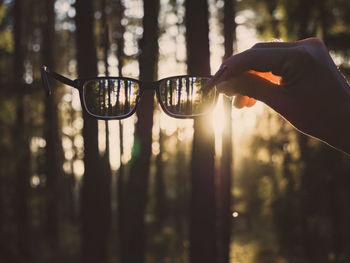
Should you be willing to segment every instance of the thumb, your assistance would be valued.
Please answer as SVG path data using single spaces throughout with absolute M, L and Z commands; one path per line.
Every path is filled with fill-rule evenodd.
M 232 96 L 238 94 L 240 94 L 254 98 L 261 101 L 274 108 L 274 107 L 278 102 L 284 95 L 284 90 L 283 86 L 272 82 L 268 80 L 253 73 L 247 72 L 239 74 L 230 79 L 221 82 L 217 84 L 218 91 L 223 93 L 228 96 Z

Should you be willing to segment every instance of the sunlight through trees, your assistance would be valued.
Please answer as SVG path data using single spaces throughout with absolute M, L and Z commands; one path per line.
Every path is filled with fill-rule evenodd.
M 347 156 L 310 137 L 303 135 L 272 110 L 259 101 L 254 107 L 238 110 L 232 107 L 232 100 L 223 95 L 216 97 L 215 89 L 205 93 L 201 88 L 219 68 L 223 60 L 235 53 L 243 51 L 260 41 L 292 41 L 313 36 L 323 39 L 341 72 L 350 79 L 350 5 L 348 0 L 292 1 L 262 0 L 51 0 L 0 0 L 0 262 L 52 262 L 189 263 L 324 262 L 341 263 L 350 262 L 350 212 L 348 205 L 350 198 L 350 161 Z M 40 67 L 44 64 L 70 79 L 89 78 L 81 97 L 78 90 L 49 79 L 53 92 L 51 96 L 46 96 L 40 77 Z M 97 120 L 85 114 L 84 107 L 92 114 L 100 116 L 122 115 L 130 113 L 137 105 L 136 114 L 122 120 Z M 209 111 L 208 115 L 195 119 L 175 119 L 166 114 L 164 110 L 173 115 L 197 114 Z M 274 81 L 282 81 L 271 74 L 257 72 Z M 150 82 L 159 81 L 152 85 L 159 85 L 159 94 L 153 91 Z M 118 79 L 95 79 L 102 76 L 123 77 Z

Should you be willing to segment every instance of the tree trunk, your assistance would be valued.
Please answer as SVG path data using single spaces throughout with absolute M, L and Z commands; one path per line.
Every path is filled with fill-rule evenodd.
M 124 236 L 122 230 L 123 232 L 123 227 L 125 223 L 123 222 L 124 214 L 123 209 L 123 205 L 125 205 L 125 202 L 123 198 L 125 194 L 124 193 L 125 168 L 123 162 L 124 147 L 124 143 L 123 124 L 121 120 L 119 120 L 119 138 L 120 144 L 119 142 L 120 152 L 120 166 L 118 170 L 117 185 L 117 226 L 118 242 L 120 242 L 118 247 L 121 249 L 124 246 L 120 244 L 124 241 L 123 240 Z M 116 54 L 118 62 L 118 75 L 122 77 L 123 75 L 122 71 L 124 64 L 124 36 L 125 28 L 121 22 L 124 17 L 124 11 L 125 9 L 123 5 L 122 0 L 117 0 L 116 2 L 117 8 L 116 6 L 118 20 L 117 21 L 116 29 L 117 33 L 116 36 L 117 50 Z M 122 259 L 123 252 L 120 252 L 121 257 Z
M 45 172 L 47 180 L 46 197 L 46 212 L 47 210 L 46 227 L 47 235 L 49 239 L 49 243 L 52 248 L 56 248 L 58 241 L 58 202 L 59 198 L 58 185 L 58 180 L 62 165 L 59 154 L 61 145 L 60 144 L 58 117 L 57 103 L 58 103 L 55 91 L 52 95 L 45 98 L 45 118 L 44 137 L 46 141 L 46 149 Z M 54 4 L 54 0 L 45 0 L 46 19 L 43 28 L 43 62 L 51 68 L 54 68 L 54 36 L 55 32 L 54 25 L 55 21 Z
M 97 120 L 90 117 L 83 111 L 84 127 L 83 125 L 84 148 L 84 160 L 85 170 L 83 179 L 82 200 L 82 262 L 86 263 L 107 262 L 107 232 L 108 228 L 106 220 L 108 218 L 109 210 L 107 199 L 107 189 L 103 178 L 105 175 L 101 167 L 101 161 L 98 150 L 98 135 Z M 78 73 L 79 77 L 92 77 L 97 75 L 97 62 L 93 28 L 94 23 L 93 18 L 93 9 L 92 0 L 76 0 L 76 28 Z
M 188 251 L 183 251 L 179 250 L 183 247 L 184 242 L 188 240 L 188 225 L 189 211 L 190 181 L 189 175 L 190 173 L 190 169 L 188 159 L 186 155 L 186 142 L 178 140 L 176 146 L 176 159 L 175 163 L 176 167 L 176 183 L 175 185 L 176 199 L 171 216 L 173 217 L 175 222 L 176 236 L 176 243 L 178 248 L 175 253 L 186 255 Z M 177 139 L 179 137 L 179 133 L 184 131 L 180 131 L 181 128 L 178 128 L 176 135 Z
M 137 113 L 138 120 L 135 129 L 135 139 L 133 153 L 129 178 L 125 185 L 125 194 L 123 198 L 126 203 L 123 204 L 123 212 L 124 212 L 121 229 L 122 233 L 121 249 L 122 263 L 126 263 L 130 262 L 141 263 L 145 261 L 145 227 L 144 218 L 146 206 L 151 152 L 153 116 L 153 102 L 154 92 L 150 90 L 146 90 L 138 106 Z M 157 73 L 158 51 L 158 22 L 159 0 L 144 1 L 144 9 L 143 26 L 144 32 L 140 45 L 141 53 L 139 61 L 140 75 L 140 80 L 145 81 L 153 81 Z
M 153 235 L 156 236 L 164 237 L 163 229 L 165 225 L 167 217 L 167 204 L 166 187 L 164 179 L 164 163 L 162 158 L 164 151 L 164 145 L 165 135 L 161 129 L 159 129 L 159 153 L 156 157 L 155 163 L 156 169 L 154 181 L 154 193 L 153 193 L 155 201 L 154 202 L 154 222 Z M 170 246 L 165 242 L 157 243 L 152 247 L 154 247 L 156 254 L 152 261 L 161 263 L 167 260 L 165 258 L 171 256 L 168 254 L 171 250 L 167 249 Z
M 109 125 L 108 121 L 105 121 L 105 135 L 106 139 L 105 144 L 105 150 L 104 154 L 102 158 L 102 167 L 104 171 L 100 179 L 103 180 L 105 186 L 104 186 L 106 193 L 105 197 L 106 197 L 107 218 L 106 219 L 107 227 L 107 231 L 110 232 L 111 228 L 112 218 L 111 220 L 112 215 L 111 210 L 111 193 L 110 189 L 112 172 L 111 173 L 110 160 L 109 134 Z M 109 35 L 109 28 L 107 23 L 106 4 L 106 0 L 102 0 L 101 3 L 102 20 L 103 44 L 103 60 L 105 67 L 105 76 L 109 76 L 108 61 L 108 54 L 110 46 Z
M 159 129 L 159 153 L 156 157 L 156 163 L 155 186 L 155 221 L 156 231 L 162 232 L 166 218 L 166 191 L 164 179 L 164 166 L 162 158 L 162 154 L 164 151 L 164 142 L 165 138 L 164 137 L 165 135 L 161 129 Z
M 231 209 L 232 203 L 231 191 L 232 187 L 232 169 L 233 165 L 232 152 L 232 100 L 224 96 L 223 95 L 225 125 L 222 137 L 222 153 L 220 169 L 218 196 L 219 229 L 218 230 L 219 238 L 218 242 L 219 262 L 224 263 L 228 263 L 230 256 L 230 247 L 232 228 L 231 221 L 232 223 L 232 213 Z M 233 53 L 233 46 L 236 42 L 236 36 L 235 32 L 236 26 L 234 19 L 235 19 L 235 4 L 234 0 L 224 0 L 224 15 L 223 19 L 224 31 L 224 47 L 225 51 L 224 59 L 229 58 Z
M 192 167 L 190 213 L 190 260 L 192 263 L 201 262 L 208 262 L 213 263 L 217 262 L 216 239 L 216 212 L 214 182 L 214 140 L 212 124 L 212 114 L 199 118 L 194 121 L 194 133 L 192 155 Z M 188 73 L 191 75 L 210 75 L 210 60 L 209 43 L 208 6 L 207 1 L 194 1 L 186 0 L 186 32 L 187 54 Z
M 311 193 L 312 189 L 308 189 L 310 185 L 310 181 L 312 177 L 308 167 L 311 163 L 309 153 L 310 155 L 310 149 L 309 144 L 310 138 L 304 134 L 298 133 L 297 137 L 300 154 L 300 161 L 304 164 L 301 173 L 301 185 L 300 187 L 302 196 L 301 203 L 301 212 L 302 220 L 301 218 L 302 240 L 303 241 L 302 248 L 304 253 L 305 259 L 309 262 L 316 262 L 319 252 L 321 252 L 316 244 L 312 231 L 309 224 L 306 219 L 311 216 L 309 206 L 310 202 L 306 202 L 310 193 Z M 303 39 L 311 36 L 309 31 L 309 27 L 311 12 L 312 7 L 310 1 L 299 1 L 298 8 L 298 21 L 297 25 L 299 25 L 297 33 L 297 39 Z
M 14 89 L 17 94 L 16 125 L 14 133 L 14 141 L 15 149 L 18 149 L 16 169 L 16 180 L 15 203 L 17 226 L 17 230 L 18 254 L 21 255 L 21 262 L 32 262 L 33 256 L 31 249 L 31 238 L 29 209 L 28 205 L 30 188 L 29 184 L 30 176 L 30 155 L 28 129 L 26 123 L 26 118 L 24 98 L 24 91 L 25 93 L 23 82 L 24 64 L 22 23 L 23 9 L 23 2 L 19 0 L 14 1 L 14 43 L 15 47 L 14 56 Z
M 0 236 L 3 236 L 4 234 L 4 229 L 5 223 L 4 225 L 5 219 L 5 212 L 4 195 L 4 181 L 3 176 L 4 178 L 4 174 L 1 168 L 0 170 Z M 0 246 L 3 246 L 3 241 L 0 241 Z M 0 154 L 2 154 L 1 152 Z

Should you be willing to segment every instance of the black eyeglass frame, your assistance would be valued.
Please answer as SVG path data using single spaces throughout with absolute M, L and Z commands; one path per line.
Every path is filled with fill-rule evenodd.
M 60 74 L 50 70 L 47 66 L 43 65 L 41 68 L 41 75 L 44 86 L 48 96 L 51 95 L 51 90 L 48 78 L 48 74 L 49 75 L 62 83 L 72 87 L 78 90 L 81 104 L 84 111 L 85 112 L 92 117 L 101 120 L 119 120 L 127 118 L 133 115 L 136 111 L 139 102 L 143 94 L 144 90 L 155 90 L 158 102 L 165 113 L 171 117 L 182 119 L 193 119 L 202 116 L 207 115 L 210 111 L 198 114 L 186 115 L 175 114 L 170 112 L 163 103 L 161 99 L 160 84 L 161 82 L 177 78 L 189 78 L 193 77 L 200 78 L 208 78 L 210 79 L 208 83 L 210 85 L 205 85 L 204 90 L 209 90 L 216 87 L 213 81 L 213 76 L 198 76 L 184 75 L 174 76 L 158 80 L 158 81 L 149 82 L 141 81 L 136 79 L 124 77 L 100 77 L 80 78 L 72 80 Z M 93 80 L 102 80 L 100 79 L 125 80 L 136 82 L 139 86 L 139 94 L 137 94 L 135 106 L 133 108 L 129 113 L 123 115 L 117 116 L 102 116 L 91 113 L 87 108 L 85 100 L 83 96 L 83 88 L 86 83 Z M 219 93 L 215 89 L 215 100 L 213 105 L 216 105 Z

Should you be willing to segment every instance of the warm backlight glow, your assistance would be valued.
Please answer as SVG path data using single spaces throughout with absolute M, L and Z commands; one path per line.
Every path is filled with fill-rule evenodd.
M 252 70 L 251 70 L 247 72 L 256 75 L 278 85 L 281 84 L 282 77 L 280 76 L 275 75 L 271 72 L 259 72 Z

